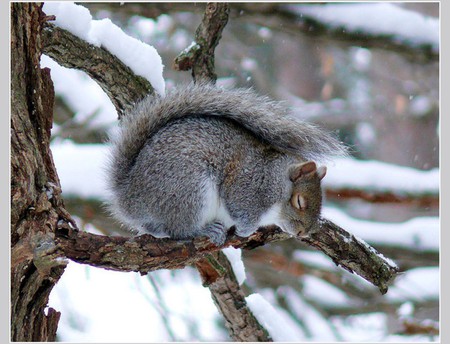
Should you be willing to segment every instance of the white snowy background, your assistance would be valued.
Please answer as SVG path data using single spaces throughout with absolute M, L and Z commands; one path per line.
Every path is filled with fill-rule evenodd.
M 145 276 L 134 273 L 118 273 L 70 262 L 64 274 L 52 292 L 49 305 L 62 313 L 58 331 L 59 341 L 96 342 L 224 341 L 229 339 L 207 288 L 202 287 L 198 273 L 192 268 L 174 271 L 157 271 Z M 400 336 L 387 333 L 389 318 L 381 312 L 328 319 L 309 301 L 334 307 L 350 304 L 351 300 L 342 290 L 313 275 L 303 275 L 302 280 L 303 290 L 301 294 L 289 286 L 280 286 L 277 290 L 268 288 L 261 289 L 247 297 L 248 305 L 276 341 L 424 341 L 437 340 L 436 336 Z M 154 48 L 126 34 L 108 19 L 94 20 L 86 8 L 68 3 L 45 3 L 44 12 L 57 15 L 57 24 L 91 43 L 109 50 L 132 68 L 136 74 L 146 77 L 160 94 L 164 95 L 166 87 L 163 77 L 163 62 Z M 403 9 L 392 4 L 365 4 L 366 8 L 344 5 L 320 7 L 298 6 L 296 10 L 319 18 L 333 25 L 383 34 L 398 35 L 399 40 L 408 40 L 413 44 L 430 43 L 437 50 L 439 45 L 439 25 L 437 20 Z M 437 193 L 439 189 L 439 169 L 424 171 L 377 161 L 364 161 L 345 158 L 334 161 L 329 167 L 323 186 L 334 186 L 400 193 Z M 396 247 L 414 247 L 418 250 L 439 251 L 439 218 L 435 216 L 415 217 L 401 223 L 375 222 L 353 218 L 343 210 L 325 203 L 323 215 L 372 245 L 381 244 Z M 62 187 L 64 197 L 78 197 L 105 200 L 104 168 L 108 149 L 108 144 L 80 144 L 56 137 L 51 147 Z M 111 132 L 117 124 L 114 107 L 98 85 L 82 72 L 61 67 L 45 55 L 41 58 L 42 67 L 50 67 L 56 93 L 75 112 L 74 121 L 83 122 L 95 112 L 96 116 L 90 119 L 90 127 L 107 128 Z M 414 315 L 414 300 L 439 300 L 439 268 L 435 266 L 411 269 L 399 276 L 385 297 L 400 304 L 398 316 L 406 318 Z M 170 25 L 168 16 L 162 16 L 156 20 L 135 18 L 134 27 L 142 36 L 155 38 Z M 296 261 L 325 270 L 339 269 L 321 252 L 296 250 L 293 255 Z M 240 283 L 246 284 L 245 269 L 240 250 L 230 248 L 226 253 L 232 262 Z M 333 107 L 333 103 L 315 104 L 298 99 L 290 99 L 311 113 L 325 111 L 327 106 Z M 288 299 L 292 310 L 291 314 L 277 304 L 275 292 Z M 242 62 L 245 70 L 256 68 L 254 59 Z M 97 234 L 97 228 L 87 224 L 85 229 Z M 355 64 L 371 63 L 362 56 Z M 218 82 L 225 86 L 231 82 L 225 77 Z M 57 136 L 61 128 L 54 124 L 53 134 Z M 349 274 L 347 278 L 354 282 L 359 279 Z M 415 104 L 417 112 L 426 105 Z M 180 46 L 190 44 L 181 38 Z M 270 35 L 270 30 L 266 29 L 261 35 Z M 370 137 L 370 128 L 364 132 Z

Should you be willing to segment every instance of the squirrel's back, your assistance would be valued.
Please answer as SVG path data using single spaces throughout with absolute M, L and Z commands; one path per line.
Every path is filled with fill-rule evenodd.
M 208 84 L 190 84 L 171 91 L 163 98 L 149 96 L 137 104 L 134 109 L 122 119 L 119 132 L 112 140 L 112 148 L 109 167 L 110 185 L 112 189 L 121 185 L 126 181 L 129 172 L 137 156 L 148 139 L 169 122 L 180 118 L 192 116 L 216 116 L 228 118 L 253 133 L 256 137 L 269 144 L 281 152 L 291 154 L 305 160 L 323 160 L 330 156 L 346 154 L 344 146 L 330 134 L 314 125 L 293 118 L 286 107 L 266 97 L 258 95 L 249 89 L 237 89 L 227 90 Z

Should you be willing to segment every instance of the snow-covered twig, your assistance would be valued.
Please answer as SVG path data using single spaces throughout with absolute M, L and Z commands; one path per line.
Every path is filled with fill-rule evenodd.
M 364 161 L 351 158 L 336 159 L 336 160 L 323 182 L 323 186 L 326 191 L 327 197 L 343 199 L 344 198 L 359 198 L 366 201 L 374 203 L 391 203 L 416 204 L 437 207 L 439 206 L 439 168 L 435 168 L 428 171 L 421 170 L 409 167 L 390 164 L 379 161 Z M 389 178 L 380 178 L 380 176 L 389 176 Z M 355 173 L 347 173 L 350 171 L 358 171 Z

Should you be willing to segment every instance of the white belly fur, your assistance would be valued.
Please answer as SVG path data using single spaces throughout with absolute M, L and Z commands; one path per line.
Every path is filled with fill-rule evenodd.
M 281 213 L 281 205 L 277 203 L 271 207 L 264 213 L 262 215 L 258 223 L 258 227 L 261 227 L 271 225 L 276 225 L 282 228 Z
M 220 197 L 217 190 L 217 186 L 211 182 L 207 182 L 204 186 L 204 197 L 203 210 L 199 220 L 202 227 L 215 221 L 222 222 L 227 229 L 236 224 L 230 215 L 223 201 Z M 276 225 L 282 228 L 281 211 L 281 204 L 275 204 L 267 210 L 260 218 L 255 230 L 260 227 L 271 225 Z
M 235 224 L 226 208 L 224 203 L 219 196 L 217 188 L 215 184 L 211 182 L 207 182 L 204 186 L 204 198 L 203 209 L 202 213 L 200 217 L 200 223 L 202 227 L 210 223 L 217 221 L 223 223 L 226 228 L 229 228 Z

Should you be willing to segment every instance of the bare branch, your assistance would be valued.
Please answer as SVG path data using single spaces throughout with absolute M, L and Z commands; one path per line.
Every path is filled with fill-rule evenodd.
M 361 189 L 339 188 L 328 187 L 325 191 L 327 198 L 338 200 L 353 198 L 358 198 L 371 203 L 398 203 L 414 205 L 422 207 L 428 207 L 439 208 L 439 194 L 417 194 L 413 195 L 403 194 L 398 194 L 391 192 L 373 191 Z
M 135 75 L 129 67 L 108 51 L 102 48 L 90 44 L 69 32 L 50 23 L 47 23 L 42 33 L 43 45 L 43 53 L 53 58 L 56 62 L 65 67 L 78 69 L 87 73 L 93 80 L 97 82 L 109 97 L 116 108 L 119 116 L 132 107 L 134 103 L 148 94 L 154 93 L 154 89 L 151 85 L 145 78 Z

